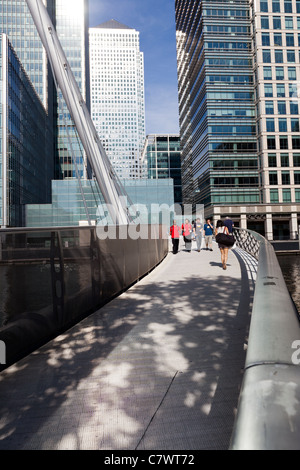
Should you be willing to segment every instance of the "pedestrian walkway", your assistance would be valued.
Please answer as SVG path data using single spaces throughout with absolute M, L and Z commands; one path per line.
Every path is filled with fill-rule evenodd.
M 215 243 L 213 251 L 187 252 L 181 244 L 179 254 L 170 254 L 157 268 L 127 291 L 65 333 L 4 371 L 0 375 L 0 449 L 73 450 L 174 450 L 228 449 L 242 380 L 245 357 L 245 340 L 249 326 L 253 283 L 248 280 L 250 269 L 234 251 L 230 251 L 227 271 L 222 269 L 219 251 Z

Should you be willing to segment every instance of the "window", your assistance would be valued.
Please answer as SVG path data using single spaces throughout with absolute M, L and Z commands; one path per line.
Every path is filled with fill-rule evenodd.
M 298 103 L 294 102 L 291 101 L 290 104 L 290 114 L 293 115 L 298 115 Z
M 263 51 L 263 62 L 266 63 L 271 63 L 271 51 L 268 49 L 264 50 Z
M 277 105 L 278 109 L 278 114 L 282 115 L 286 114 L 286 105 L 285 101 L 278 101 Z
M 277 185 L 278 183 L 277 172 L 274 171 L 270 171 L 269 174 L 269 181 L 270 185 Z
M 288 149 L 288 138 L 286 137 L 280 136 L 280 140 L 279 138 L 280 144 L 280 148 L 281 150 L 285 150 Z
M 300 185 L 300 171 L 294 171 L 294 184 L 296 185 Z
M 288 67 L 288 79 L 291 80 L 296 80 L 296 67 Z
M 275 63 L 283 63 L 283 51 L 281 50 L 275 50 Z
M 282 34 L 280 33 L 274 33 L 274 46 L 282 46 Z
M 265 82 L 264 87 L 264 93 L 265 97 L 273 97 L 273 88 L 272 84 L 266 84 Z
M 267 140 L 267 146 L 268 150 L 274 150 L 276 149 L 276 145 L 275 136 L 273 137 L 268 137 Z
M 267 132 L 275 132 L 275 126 L 274 119 L 272 118 L 267 118 L 266 121 L 266 128 Z
M 266 114 L 272 114 L 270 115 L 274 114 L 274 105 L 273 101 L 265 101 L 265 108 Z
M 260 11 L 263 12 L 268 12 L 268 3 L 267 1 L 263 1 L 261 0 L 260 3 Z
M 273 13 L 277 13 L 280 12 L 280 1 L 276 0 L 278 1 L 272 1 L 272 9 Z
M 285 29 L 293 29 L 293 17 L 285 17 Z
M 281 154 L 280 159 L 281 157 L 281 167 L 289 167 L 289 158 L 288 154 Z
M 268 166 L 271 167 L 276 167 L 277 165 L 276 158 L 276 154 L 268 154 Z
M 285 0 L 284 5 L 284 12 L 287 13 L 291 13 L 293 12 L 292 8 L 292 4 L 291 0 L 287 1 L 289 0 Z
M 300 13 L 300 0 L 296 0 L 296 12 L 299 13 Z
M 286 46 L 289 47 L 294 47 L 294 34 L 292 33 L 286 33 Z
M 285 88 L 284 84 L 277 84 L 277 97 L 285 97 Z
M 291 132 L 298 132 L 300 131 L 299 124 L 299 119 L 297 118 L 291 118 Z
M 293 137 L 292 140 L 292 148 L 294 149 L 298 149 L 296 150 L 300 149 L 300 138 L 298 137 Z
M 291 202 L 291 190 L 289 189 L 284 189 L 282 190 L 283 202 Z
M 270 37 L 269 33 L 262 33 L 262 46 L 270 46 Z
M 295 202 L 300 202 L 300 190 L 296 189 L 295 190 Z
M 300 167 L 300 153 L 297 153 L 293 154 L 293 166 L 296 167 Z
M 287 132 L 287 119 L 285 118 L 279 118 L 278 121 L 279 132 Z
M 269 18 L 266 16 L 262 16 L 261 19 L 261 29 L 269 29 Z
M 278 203 L 279 201 L 278 193 L 278 189 L 270 189 L 270 202 L 273 203 Z
M 265 66 L 264 68 L 263 66 L 264 76 L 264 80 L 272 80 L 272 68 L 269 66 Z
M 276 80 L 284 80 L 284 68 L 282 67 L 276 67 Z
M 279 17 L 273 17 L 273 28 L 274 30 L 279 29 L 281 29 L 281 18 Z
M 289 85 L 289 97 L 297 97 L 297 85 L 294 83 L 290 84 Z
M 295 63 L 295 51 L 291 50 L 287 50 L 287 62 L 294 63 Z

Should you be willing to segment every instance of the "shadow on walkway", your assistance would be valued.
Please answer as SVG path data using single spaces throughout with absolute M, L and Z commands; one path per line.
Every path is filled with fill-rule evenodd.
M 218 249 L 213 252 L 180 252 L 175 256 L 170 253 L 166 260 L 152 273 L 112 302 L 87 318 L 70 330 L 0 374 L 0 449 L 50 449 L 173 450 L 228 449 L 240 389 L 245 358 L 245 344 L 249 327 L 253 288 L 248 279 L 245 265 L 241 257 L 230 252 L 228 271 L 223 271 L 220 266 Z

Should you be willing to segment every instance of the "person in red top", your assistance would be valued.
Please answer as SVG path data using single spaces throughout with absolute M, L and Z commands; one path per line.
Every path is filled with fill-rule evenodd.
M 185 219 L 185 222 L 182 226 L 183 235 L 185 243 L 185 247 L 188 252 L 191 252 L 191 248 L 192 242 L 191 238 L 192 236 L 192 226 L 188 219 Z
M 179 253 L 178 252 L 179 243 L 180 231 L 180 227 L 177 225 L 175 220 L 174 219 L 173 224 L 170 228 L 170 233 L 172 241 L 173 249 L 173 254 Z

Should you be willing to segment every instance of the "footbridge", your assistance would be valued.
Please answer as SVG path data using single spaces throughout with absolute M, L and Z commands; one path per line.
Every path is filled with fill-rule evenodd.
M 0 449 L 72 450 L 152 450 L 299 449 L 300 380 L 297 350 L 300 344 L 298 314 L 286 288 L 273 248 L 264 238 L 253 232 L 235 230 L 237 245 L 229 254 L 227 271 L 223 271 L 218 246 L 213 244 L 213 251 L 187 252 L 181 239 L 179 254 L 173 255 L 163 227 L 157 227 L 153 238 L 134 240 L 117 235 L 115 240 L 100 240 L 94 227 L 45 230 L 1 230 L 0 270 L 1 284 L 1 316 L 0 341 L 6 345 L 6 361 L 0 374 Z

